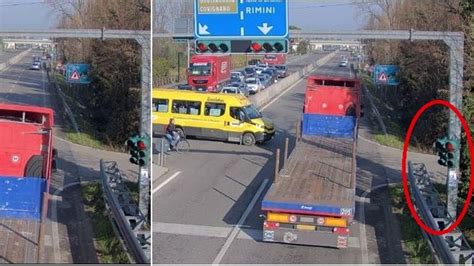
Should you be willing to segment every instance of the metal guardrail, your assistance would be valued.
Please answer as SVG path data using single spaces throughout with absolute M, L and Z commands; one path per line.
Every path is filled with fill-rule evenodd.
M 422 219 L 427 226 L 436 230 L 444 229 L 454 222 L 448 213 L 445 205 L 440 200 L 437 192 L 430 180 L 430 176 L 424 164 L 413 164 L 410 160 L 408 163 L 408 174 L 410 185 L 411 194 L 414 199 L 415 205 Z M 424 234 L 432 244 L 433 252 L 442 263 L 449 264 L 458 264 L 463 263 L 472 265 L 474 258 L 474 252 L 465 238 L 459 228 L 455 228 L 452 232 L 439 236 L 428 234 Z
M 118 229 L 119 237 L 129 254 L 135 262 L 141 264 L 150 263 L 150 230 L 141 230 L 145 220 L 137 204 L 132 201 L 129 190 L 125 184 L 116 162 L 104 162 L 101 158 L 100 164 L 102 179 L 102 186 L 105 200 L 109 210 L 109 215 L 112 219 L 116 228 Z

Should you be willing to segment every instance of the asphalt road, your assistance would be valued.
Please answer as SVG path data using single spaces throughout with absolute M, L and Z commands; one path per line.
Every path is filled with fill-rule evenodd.
M 0 63 L 3 63 L 7 61 L 16 55 L 23 51 L 24 50 L 8 50 L 4 51 L 0 51 Z
M 369 262 L 369 258 L 378 258 L 378 246 L 369 245 L 364 241 L 368 238 L 376 239 L 374 230 L 365 230 L 369 237 L 361 236 L 359 219 L 353 227 L 353 236 L 350 240 L 350 248 L 342 250 L 314 247 L 264 243 L 260 241 L 262 222 L 260 207 L 261 199 L 268 186 L 268 179 L 272 178 L 274 162 L 272 153 L 278 148 L 282 148 L 286 136 L 290 137 L 290 143 L 294 144 L 295 123 L 300 115 L 304 95 L 305 79 L 295 84 L 293 88 L 270 105 L 263 107 L 263 114 L 272 119 L 277 127 L 277 135 L 273 140 L 263 145 L 252 147 L 247 147 L 229 143 L 200 140 L 191 140 L 191 152 L 181 155 L 173 154 L 168 158 L 166 167 L 171 170 L 155 184 L 166 183 L 153 193 L 153 259 L 155 263 L 350 263 Z M 327 64 L 317 69 L 315 73 L 327 75 L 350 76 L 349 68 L 338 67 L 340 59 L 337 55 Z M 373 181 L 372 174 L 365 177 L 358 177 L 370 186 Z M 308 58 L 306 62 L 300 63 L 305 65 L 316 60 Z M 359 163 L 359 169 L 365 165 Z M 241 230 L 236 229 L 236 225 L 240 226 Z M 370 262 L 381 262 L 377 259 Z

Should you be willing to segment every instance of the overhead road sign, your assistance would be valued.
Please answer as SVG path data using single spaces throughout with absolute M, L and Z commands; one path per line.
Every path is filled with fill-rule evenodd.
M 398 77 L 398 73 L 400 69 L 398 66 L 394 65 L 375 65 L 375 67 L 373 73 L 374 80 L 375 84 L 380 85 L 384 85 L 397 86 L 399 83 Z
M 89 78 L 89 65 L 87 64 L 67 64 L 66 67 L 66 74 L 67 82 L 69 83 L 88 84 L 91 82 Z
M 196 38 L 233 38 L 231 39 L 243 38 L 247 39 L 252 38 L 271 38 L 275 39 L 288 37 L 289 30 L 288 9 L 288 0 L 195 0 L 195 21 L 194 26 Z

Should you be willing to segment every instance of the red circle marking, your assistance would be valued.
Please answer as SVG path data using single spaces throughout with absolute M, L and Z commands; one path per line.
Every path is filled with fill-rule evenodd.
M 425 231 L 433 235 L 443 235 L 448 233 L 455 229 L 460 223 L 466 214 L 468 210 L 474 187 L 474 167 L 473 163 L 474 153 L 474 147 L 472 138 L 469 127 L 460 111 L 454 106 L 448 102 L 443 100 L 433 100 L 424 105 L 420 110 L 418 110 L 411 122 L 405 138 L 402 155 L 402 179 L 405 198 L 411 214 L 419 226 Z M 406 169 L 407 170 L 406 162 L 407 160 L 407 154 L 409 142 L 416 123 L 420 117 L 426 110 L 435 105 L 442 105 L 447 107 L 454 112 L 460 120 L 466 134 L 471 161 L 471 168 L 470 182 L 468 194 L 462 210 L 460 214 L 455 221 L 455 222 L 448 227 L 442 230 L 434 230 L 423 223 L 415 210 L 409 194 Z

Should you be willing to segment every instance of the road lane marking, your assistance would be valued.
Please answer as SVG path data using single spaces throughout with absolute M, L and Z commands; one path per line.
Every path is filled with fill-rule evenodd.
M 245 211 L 235 227 L 234 228 L 224 244 L 216 257 L 213 262 L 214 265 L 220 263 L 232 243 L 233 242 L 240 231 L 241 226 L 244 224 L 248 216 L 255 205 L 258 199 L 261 195 L 269 180 L 267 177 L 262 183 Z
M 181 174 L 181 171 L 179 171 L 175 173 L 167 179 L 157 187 L 152 190 L 152 195 L 158 191 L 162 188 L 167 184 L 170 182 L 180 174 Z
M 259 109 L 262 111 L 263 111 L 271 105 L 278 100 L 283 96 L 290 91 L 295 87 L 301 83 L 307 76 L 313 73 L 322 66 L 329 62 L 335 55 L 334 53 L 333 55 L 327 58 L 328 59 L 323 61 L 325 62 L 319 62 L 319 65 L 318 63 L 321 59 L 325 59 L 324 57 L 318 60 L 316 64 L 318 64 L 306 74 L 304 75 L 296 82 L 288 88 L 286 89 L 276 97 L 268 103 Z
M 154 222 L 152 225 L 152 232 L 154 233 L 175 234 L 173 235 L 191 236 L 221 238 L 227 238 L 232 231 L 232 227 L 207 226 L 203 225 L 180 224 L 174 223 L 170 223 Z M 236 238 L 240 240 L 245 240 L 262 241 L 262 230 L 260 229 L 245 228 L 245 226 L 242 226 L 241 229 Z M 349 248 L 361 248 L 359 237 L 349 237 Z

